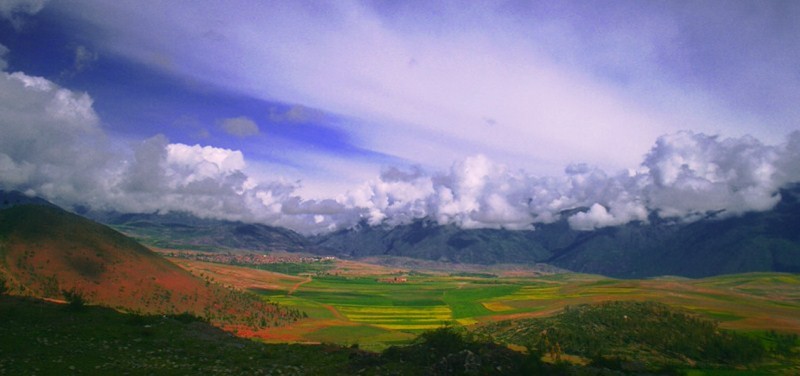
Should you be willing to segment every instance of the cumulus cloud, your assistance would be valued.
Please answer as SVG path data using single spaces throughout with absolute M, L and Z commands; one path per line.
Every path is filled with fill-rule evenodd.
M 186 170 L 190 172 L 187 178 L 194 180 L 199 180 L 205 178 L 215 178 L 239 170 L 243 170 L 245 166 L 244 158 L 241 151 L 204 146 L 197 145 L 191 146 L 183 144 L 170 144 L 166 146 L 167 153 L 166 158 L 167 164 L 177 170 Z
M 261 222 L 313 234 L 351 226 L 365 219 L 371 224 L 399 225 L 422 217 L 467 228 L 531 229 L 540 224 L 566 219 L 572 228 L 586 231 L 638 221 L 647 221 L 651 214 L 677 221 L 690 221 L 710 216 L 722 217 L 770 209 L 780 200 L 779 189 L 800 179 L 800 130 L 789 134 L 783 143 L 771 146 L 749 136 L 728 138 L 685 131 L 660 136 L 638 167 L 612 174 L 594 166 L 582 163 L 567 165 L 562 175 L 541 177 L 497 162 L 482 154 L 455 161 L 449 169 L 430 172 L 419 166 L 386 168 L 380 175 L 341 196 L 307 200 L 297 193 L 300 185 L 280 178 L 254 179 L 243 152 L 209 145 L 175 143 L 160 134 L 126 148 L 111 147 L 93 107 L 93 99 L 86 93 L 69 90 L 46 79 L 25 74 L 0 72 L 0 187 L 39 195 L 66 206 L 74 204 L 131 212 L 186 211 L 202 217 Z
M 571 228 L 581 231 L 588 231 L 600 228 L 621 225 L 636 220 L 641 221 L 645 221 L 647 217 L 647 211 L 643 206 L 633 203 L 625 201 L 619 201 L 610 205 L 613 211 L 609 212 L 603 205 L 596 203 L 591 206 L 588 211 L 576 213 L 568 218 L 568 222 Z
M 714 136 L 683 132 L 660 137 L 642 165 L 648 169 L 651 184 L 648 188 L 649 205 L 665 217 L 684 217 L 718 211 L 735 214 L 753 210 L 765 210 L 774 206 L 779 200 L 777 189 L 786 182 L 777 175 L 776 162 L 783 152 L 780 148 L 770 147 L 751 137 L 744 137 L 736 139 L 720 139 Z
M 429 173 L 418 167 L 386 169 L 380 176 L 339 198 L 306 200 L 296 194 L 296 185 L 277 182 L 257 183 L 245 173 L 246 164 L 241 152 L 208 146 L 173 144 L 160 135 L 138 145 L 133 161 L 123 175 L 127 182 L 120 186 L 125 194 L 118 202 L 128 202 L 127 210 L 186 210 L 202 216 L 243 220 L 254 220 L 313 233 L 352 226 L 364 218 L 371 224 L 399 225 L 423 218 L 431 218 L 442 224 L 453 224 L 466 228 L 532 229 L 535 225 L 565 219 L 573 229 L 585 231 L 637 221 L 646 222 L 652 213 L 667 219 L 690 221 L 709 216 L 723 217 L 771 209 L 780 198 L 779 189 L 789 183 L 800 181 L 800 131 L 790 134 L 786 143 L 776 146 L 765 145 L 749 137 L 726 139 L 688 132 L 661 136 L 638 169 L 611 175 L 585 164 L 569 165 L 561 177 L 539 177 L 495 163 L 481 155 L 455 162 L 448 171 Z
M 230 118 L 220 120 L 219 123 L 222 129 L 229 134 L 238 137 L 247 137 L 257 135 L 260 131 L 258 125 L 252 120 L 243 116 L 242 117 Z
M 17 73 L 0 73 L 0 189 L 21 191 L 46 198 L 66 207 L 78 204 L 100 209 L 111 209 L 126 212 L 154 212 L 185 211 L 203 217 L 259 222 L 288 227 L 305 232 L 327 231 L 343 223 L 355 223 L 359 216 L 356 209 L 345 208 L 334 200 L 304 200 L 296 195 L 297 185 L 279 180 L 262 182 L 251 178 L 246 171 L 247 165 L 242 151 L 209 146 L 172 143 L 163 135 L 158 135 L 135 144 L 129 149 L 112 146 L 100 125 L 99 119 L 93 108 L 93 99 L 86 93 L 71 91 L 43 78 Z
M 34 189 L 36 193 L 62 197 L 68 200 L 84 198 L 96 191 L 100 185 L 93 171 L 105 169 L 104 140 L 97 116 L 92 107 L 93 101 L 87 94 L 68 90 L 42 78 L 16 73 L 0 73 L 0 162 L 0 185 L 7 188 L 11 185 L 22 190 Z M 84 166 L 92 166 L 90 171 Z
M 790 134 L 786 142 L 777 146 L 766 145 L 751 137 L 725 138 L 684 131 L 660 137 L 637 169 L 610 175 L 600 169 L 584 164 L 569 165 L 561 177 L 537 177 L 522 171 L 514 171 L 483 156 L 476 156 L 454 164 L 448 172 L 440 174 L 423 174 L 418 171 L 404 172 L 391 168 L 377 180 L 351 193 L 352 205 L 365 208 L 371 223 L 405 223 L 416 218 L 430 217 L 443 224 L 453 223 L 466 228 L 495 228 L 524 229 L 536 224 L 566 219 L 573 229 L 585 231 L 637 221 L 647 222 L 651 212 L 667 220 L 690 221 L 711 216 L 720 218 L 771 209 L 780 200 L 779 189 L 800 179 L 800 131 Z

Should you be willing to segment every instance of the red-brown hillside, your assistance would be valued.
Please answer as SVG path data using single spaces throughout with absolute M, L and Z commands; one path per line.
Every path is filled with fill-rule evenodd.
M 266 327 L 295 319 L 298 313 L 267 304 L 251 296 L 225 288 L 196 277 L 131 239 L 105 226 L 55 207 L 36 205 L 22 205 L 0 210 L 0 276 L 6 280 L 12 294 L 61 299 L 63 290 L 76 290 L 83 294 L 88 302 L 143 313 L 178 313 L 189 312 L 222 324 L 246 324 L 252 327 Z

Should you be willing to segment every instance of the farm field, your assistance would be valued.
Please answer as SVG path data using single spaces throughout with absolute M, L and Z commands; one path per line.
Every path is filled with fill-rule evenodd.
M 565 306 L 613 300 L 656 301 L 687 310 L 719 322 L 721 328 L 750 332 L 774 331 L 800 334 L 800 275 L 778 273 L 753 273 L 698 279 L 668 277 L 640 280 L 620 280 L 592 275 L 568 273 L 525 277 L 470 277 L 419 273 L 407 273 L 377 266 L 370 275 L 368 265 L 360 264 L 355 273 L 347 274 L 346 269 L 339 269 L 341 274 L 333 276 L 293 276 L 242 267 L 184 260 L 172 260 L 195 274 L 202 273 L 220 283 L 250 290 L 269 300 L 307 312 L 309 318 L 284 328 L 276 329 L 261 339 L 270 342 L 292 342 L 357 344 L 364 349 L 380 351 L 393 344 L 406 343 L 423 331 L 447 325 L 479 325 L 500 320 L 550 316 L 563 310 Z

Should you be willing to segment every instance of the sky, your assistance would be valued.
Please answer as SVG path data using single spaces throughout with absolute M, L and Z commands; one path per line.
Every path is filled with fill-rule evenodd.
M 340 229 L 360 223 L 395 225 L 425 218 L 469 228 L 535 229 L 536 225 L 566 219 L 573 228 L 586 231 L 659 217 L 689 222 L 713 213 L 721 217 L 771 209 L 780 199 L 779 188 L 800 181 L 800 7 L 797 1 L 497 1 L 485 2 L 415 1 L 92 1 L 0 0 L 0 187 L 43 197 L 63 206 L 134 212 L 186 211 L 202 217 L 258 222 L 313 234 Z

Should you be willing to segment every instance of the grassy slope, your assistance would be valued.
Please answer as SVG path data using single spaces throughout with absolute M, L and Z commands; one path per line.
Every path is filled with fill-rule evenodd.
M 264 302 L 260 299 L 204 281 L 114 230 L 58 208 L 38 205 L 21 205 L 0 211 L 0 277 L 6 280 L 12 294 L 61 299 L 63 290 L 77 290 L 88 302 L 142 313 L 178 313 L 187 312 L 206 317 L 219 324 L 242 330 L 251 330 L 278 325 L 297 319 L 297 313 Z
M 598 304 L 570 306 L 560 313 L 551 317 L 530 319 L 508 320 L 481 326 L 476 332 L 489 336 L 502 343 L 536 347 L 545 352 L 560 352 L 596 359 L 609 359 L 629 363 L 629 367 L 645 369 L 667 365 L 682 367 L 693 365 L 704 367 L 735 366 L 746 366 L 761 361 L 766 354 L 759 340 L 729 331 L 721 331 L 715 322 L 702 318 L 697 315 L 656 302 L 630 302 L 612 301 Z

